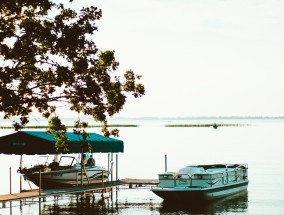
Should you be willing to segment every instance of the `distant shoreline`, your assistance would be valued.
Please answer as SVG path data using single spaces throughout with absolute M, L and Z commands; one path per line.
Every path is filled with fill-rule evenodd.
M 240 120 L 249 120 L 254 119 L 258 120 L 273 119 L 284 119 L 284 116 L 196 116 L 192 117 L 115 117 L 107 119 L 109 120 L 224 120 L 235 120 L 233 119 Z M 88 119 L 88 117 L 85 118 Z
M 250 124 L 227 124 L 217 123 L 215 124 L 168 124 L 164 126 L 167 127 L 212 127 L 216 126 L 216 128 L 219 127 L 229 127 L 233 126 L 231 127 L 246 126 L 250 126 Z
M 159 122 L 160 126 L 169 127 L 212 127 L 216 123 L 218 127 L 241 126 L 247 126 L 255 122 L 260 121 L 266 122 L 264 121 L 279 120 L 282 122 L 284 120 L 284 116 L 279 116 L 275 117 L 271 116 L 221 116 L 199 116 L 197 117 L 114 117 L 108 119 L 109 127 L 139 127 L 144 126 L 145 123 L 149 124 L 151 121 L 155 122 L 155 121 Z M 35 118 L 30 118 L 30 121 L 28 125 L 23 128 L 25 129 L 43 129 L 48 128 L 48 119 L 42 118 Z M 92 117 L 84 116 L 79 118 L 81 121 L 85 121 L 89 124 L 88 128 L 98 128 L 102 127 L 102 123 L 94 121 Z M 11 129 L 15 128 L 11 125 L 18 120 L 14 118 L 12 119 L 0 119 L 0 129 Z M 74 117 L 66 117 L 62 118 L 62 122 L 70 129 L 74 128 L 74 122 L 78 118 Z
M 215 127 L 213 126 L 220 127 L 231 127 L 246 126 L 250 126 L 250 124 L 234 124 L 215 123 L 211 124 L 166 124 L 161 126 L 168 127 Z M 117 127 L 115 128 L 122 127 L 141 127 L 141 125 L 127 124 L 113 124 L 108 126 L 109 127 Z M 22 129 L 44 129 L 48 128 L 48 126 L 26 126 Z M 11 126 L 0 126 L 0 129 L 12 129 L 15 127 Z M 87 127 L 90 128 L 99 128 L 103 126 L 101 125 L 91 125 Z M 68 128 L 74 128 L 74 126 L 65 126 Z
M 224 120 L 222 119 L 228 120 L 232 120 L 236 119 L 237 120 L 241 119 L 248 120 L 254 119 L 258 120 L 273 119 L 284 119 L 284 116 L 202 116 L 182 117 L 176 117 L 172 116 L 168 117 L 157 117 L 147 116 L 145 117 L 115 117 L 107 118 L 108 121 L 115 120 L 212 120 Z M 39 117 L 30 117 L 31 120 L 47 121 L 48 119 L 43 118 Z M 89 116 L 84 116 L 79 118 L 81 121 L 86 120 L 93 120 L 93 118 Z M 63 117 L 60 119 L 65 120 L 72 120 L 76 121 L 78 119 L 75 117 Z M 12 121 L 17 118 L 6 119 L 0 118 L 0 122 L 3 121 Z
M 111 125 L 108 125 L 108 127 L 138 127 L 138 125 L 122 124 L 115 124 Z M 49 127 L 44 125 L 42 126 L 26 126 L 22 128 L 24 129 L 40 129 L 47 128 Z M 12 129 L 15 127 L 11 126 L 0 126 L 0 129 Z M 95 127 L 99 128 L 103 126 L 101 125 L 90 125 L 86 128 L 97 128 Z M 74 126 L 68 125 L 70 126 L 66 126 L 66 128 L 75 128 Z

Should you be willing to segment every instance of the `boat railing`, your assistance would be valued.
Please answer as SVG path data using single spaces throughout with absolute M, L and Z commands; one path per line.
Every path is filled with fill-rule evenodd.
M 183 181 L 187 182 L 188 181 L 190 186 L 192 186 L 192 178 L 194 175 L 194 173 L 191 177 L 189 174 L 178 174 L 178 176 L 177 174 L 175 178 L 174 176 L 174 186 L 177 186 L 177 181 Z M 185 185 L 188 183 L 184 183 Z
M 199 171 L 193 174 L 168 172 L 164 174 L 159 174 L 159 187 L 163 188 L 178 187 L 206 187 L 211 186 L 225 185 L 233 183 L 240 182 L 247 180 L 248 176 L 248 164 L 226 164 L 228 165 L 219 166 L 211 170 Z
M 182 180 L 183 182 L 180 186 L 186 185 L 193 186 L 198 186 L 198 184 L 194 183 L 194 182 L 202 180 L 211 180 L 213 185 L 213 181 L 221 180 L 222 184 L 227 184 L 230 182 L 244 180 L 247 178 L 247 168 L 242 165 L 241 165 L 229 171 L 222 172 L 216 173 L 212 172 L 208 172 L 205 174 L 196 173 L 191 175 L 191 176 L 187 174 L 178 174 L 174 179 L 174 186 L 175 186 L 179 185 Z M 231 181 L 228 180 L 231 179 Z

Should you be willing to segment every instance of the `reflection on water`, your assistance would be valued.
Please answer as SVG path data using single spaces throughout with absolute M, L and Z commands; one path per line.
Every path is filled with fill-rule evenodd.
M 199 214 L 225 214 L 229 212 L 238 212 L 245 213 L 248 207 L 248 193 L 249 192 L 245 191 L 240 192 L 240 193 L 214 201 L 207 201 L 190 204 L 190 202 L 189 201 L 187 205 L 183 204 L 179 204 L 178 202 L 163 202 L 160 210 L 160 214 L 166 215 L 167 214 L 178 214 L 182 213 Z
M 71 196 L 69 200 L 68 199 L 68 203 L 56 202 L 52 205 L 45 205 L 41 212 L 42 215 L 49 214 L 59 215 L 66 214 L 117 214 L 118 210 L 118 204 L 113 201 L 112 197 L 110 197 L 104 198 L 106 197 L 99 198 L 92 195 L 77 195 L 75 196 Z M 109 194 L 113 196 L 113 193 Z
M 229 212 L 234 212 L 245 213 L 248 206 L 248 195 L 247 191 L 242 192 L 232 196 L 209 202 L 202 202 L 192 204 L 188 203 L 188 205 L 181 205 L 176 202 L 153 201 L 153 199 L 141 199 L 137 201 L 129 195 L 129 199 L 123 197 L 119 197 L 120 192 L 124 192 L 125 190 L 116 191 L 116 190 L 102 197 L 99 195 L 77 195 L 71 196 L 65 203 L 61 201 L 56 201 L 52 204 L 46 204 L 41 207 L 41 214 L 45 215 L 50 214 L 60 215 L 67 214 L 150 214 L 160 214 L 164 215 L 185 214 L 225 214 Z M 141 190 L 137 188 L 136 192 L 140 192 Z

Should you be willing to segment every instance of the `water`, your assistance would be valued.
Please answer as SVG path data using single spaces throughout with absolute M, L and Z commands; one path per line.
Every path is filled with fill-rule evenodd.
M 118 178 L 139 178 L 148 179 L 157 178 L 157 174 L 164 171 L 164 157 L 167 153 L 169 171 L 176 171 L 187 165 L 221 163 L 249 163 L 249 177 L 250 181 L 248 191 L 240 193 L 231 197 L 208 203 L 181 205 L 175 202 L 171 204 L 165 202 L 150 191 L 150 187 L 131 189 L 124 187 L 112 193 L 107 193 L 103 199 L 99 194 L 95 194 L 95 199 L 91 196 L 79 196 L 73 195 L 61 196 L 57 199 L 49 196 L 45 202 L 33 204 L 21 204 L 17 202 L 13 203 L 13 207 L 0 208 L 0 214 L 47 214 L 150 214 L 249 214 L 284 214 L 284 159 L 283 155 L 284 149 L 284 120 L 223 120 L 222 123 L 237 123 L 250 124 L 250 126 L 230 127 L 220 127 L 216 129 L 209 127 L 164 127 L 165 124 L 213 123 L 209 120 L 184 121 L 180 119 L 176 120 L 152 120 L 120 122 L 127 124 L 138 124 L 140 127 L 130 127 L 120 128 L 120 138 L 125 142 L 125 153 L 118 153 L 119 163 Z M 11 167 L 13 180 L 12 192 L 19 193 L 19 176 L 16 172 L 19 165 L 19 155 L 0 155 L 0 161 L 2 173 L 0 188 L 0 194 L 9 193 L 9 167 Z M 97 165 L 107 165 L 107 154 L 95 154 Z M 34 156 L 24 156 L 24 165 L 30 166 L 34 160 Z M 2 136 L 12 130 L 2 130 Z M 100 128 L 94 128 L 92 132 L 100 132 Z M 26 181 L 22 187 L 28 188 Z M 218 123 L 222 121 L 213 120 Z

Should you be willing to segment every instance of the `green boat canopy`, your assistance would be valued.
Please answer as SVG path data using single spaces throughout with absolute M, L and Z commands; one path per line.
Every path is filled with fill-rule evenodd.
M 27 154 L 25 155 L 44 154 L 55 154 L 55 143 L 56 141 L 54 137 L 55 134 L 48 134 L 43 131 L 20 131 L 15 133 L 8 135 L 0 137 L 0 153 L 9 154 L 16 154 L 20 155 Z M 108 138 L 102 135 L 94 133 L 90 133 L 90 137 L 86 140 L 91 146 L 92 152 L 97 153 L 110 153 L 124 152 L 124 144 L 122 140 L 112 138 Z M 81 151 L 82 136 L 71 132 L 67 132 L 67 134 L 69 149 L 66 153 L 80 153 Z

